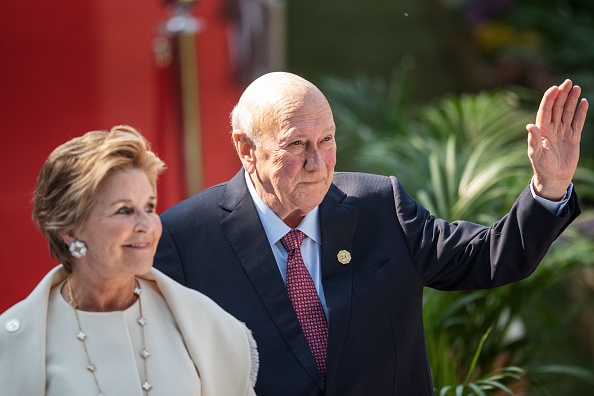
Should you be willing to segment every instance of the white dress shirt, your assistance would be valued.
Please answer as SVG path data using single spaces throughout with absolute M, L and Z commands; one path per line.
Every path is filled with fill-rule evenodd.
M 297 228 L 306 235 L 301 246 L 301 252 L 304 263 L 312 278 L 327 318 L 328 316 L 325 298 L 322 283 L 320 259 L 321 255 L 321 236 L 319 218 L 319 207 L 316 206 L 313 210 L 306 215 Z M 291 229 L 266 205 L 256 191 L 247 172 L 244 172 L 247 185 L 269 242 L 283 280 L 286 285 L 286 263 L 288 255 L 281 242 L 282 237 L 288 233 Z
M 544 207 L 551 213 L 557 216 L 559 216 L 562 211 L 568 202 L 570 197 L 573 190 L 573 183 L 570 184 L 566 192 L 561 201 L 557 202 L 558 201 L 551 201 L 536 195 L 533 185 L 533 180 L 531 180 L 530 185 L 530 189 L 533 196 L 536 200 L 538 202 Z

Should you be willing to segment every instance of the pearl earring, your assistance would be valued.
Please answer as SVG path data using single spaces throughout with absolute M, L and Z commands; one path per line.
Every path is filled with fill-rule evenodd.
M 87 252 L 87 248 L 84 242 L 77 240 L 71 243 L 69 247 L 72 256 L 76 258 L 80 258 L 86 255 Z

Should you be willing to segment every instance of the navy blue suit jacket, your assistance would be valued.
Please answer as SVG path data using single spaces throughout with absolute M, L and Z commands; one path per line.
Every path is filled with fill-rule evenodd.
M 331 186 L 320 207 L 322 280 L 329 315 L 329 329 L 326 382 L 322 379 L 298 322 L 258 215 L 246 185 L 242 170 L 231 181 L 208 189 L 162 213 L 163 233 L 155 260 L 156 267 L 184 285 L 206 294 L 251 329 L 258 344 L 261 365 L 255 392 L 260 396 L 353 395 L 433 395 L 422 321 L 422 294 L 424 285 L 446 291 L 495 287 L 524 278 L 533 272 L 555 238 L 579 213 L 577 198 L 573 195 L 561 216 L 554 216 L 534 200 L 528 188 L 524 190 L 507 215 L 489 228 L 462 221 L 449 223 L 432 216 L 407 194 L 396 178 L 356 173 L 337 173 Z M 340 250 L 349 250 L 353 259 L 347 264 L 341 264 L 336 257 Z M 491 277 L 491 264 L 498 266 L 495 275 Z

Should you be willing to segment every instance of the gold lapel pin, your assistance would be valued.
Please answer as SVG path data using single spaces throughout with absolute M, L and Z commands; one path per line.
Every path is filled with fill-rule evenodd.
M 344 265 L 344 264 L 348 264 L 351 260 L 351 254 L 346 250 L 342 250 L 338 252 L 337 257 L 339 262 Z

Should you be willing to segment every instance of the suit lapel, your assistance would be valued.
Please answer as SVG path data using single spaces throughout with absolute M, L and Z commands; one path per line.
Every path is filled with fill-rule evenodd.
M 327 376 L 328 382 L 333 383 L 333 378 L 336 374 L 346 336 L 351 308 L 352 288 L 352 269 L 357 259 L 356 252 L 352 252 L 352 247 L 357 219 L 357 210 L 355 206 L 344 203 L 346 195 L 333 184 L 324 200 L 320 206 L 320 217 L 322 240 L 321 264 L 322 268 L 322 279 L 328 312 L 329 320 L 329 330 L 327 356 Z M 341 250 L 346 250 L 353 256 L 349 263 L 344 264 L 339 261 L 337 255 Z
M 229 183 L 221 199 L 220 206 L 230 212 L 221 223 L 222 230 L 235 252 L 275 325 L 287 344 L 301 364 L 320 388 L 324 389 L 324 382 L 314 360 L 293 308 L 264 230 L 246 185 L 242 169 Z

